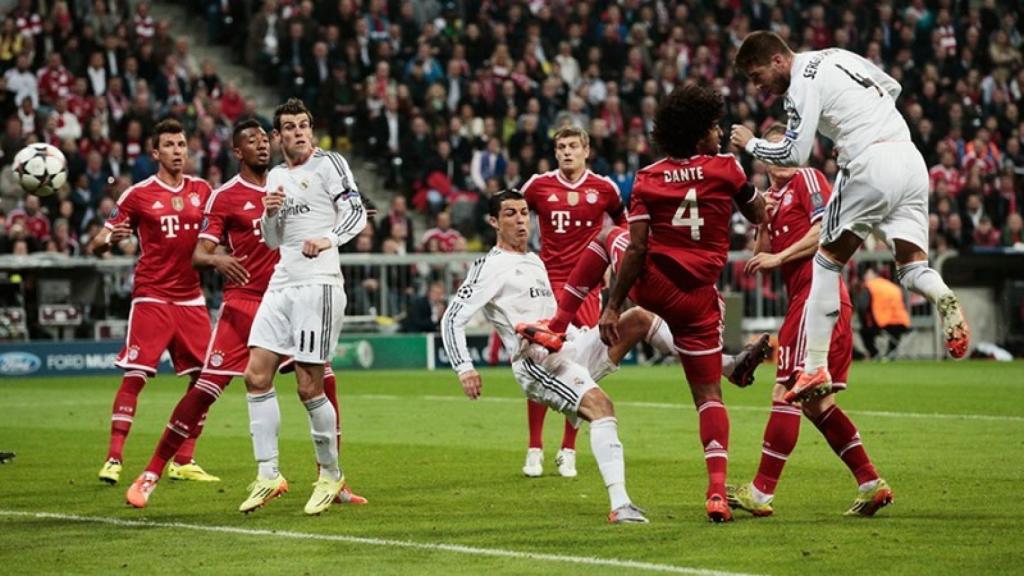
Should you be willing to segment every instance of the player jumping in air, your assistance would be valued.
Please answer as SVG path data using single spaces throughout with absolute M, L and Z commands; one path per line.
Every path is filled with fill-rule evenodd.
M 737 125 L 732 128 L 731 142 L 759 159 L 772 164 L 795 166 L 807 163 L 818 131 L 835 142 L 840 170 L 835 189 L 824 215 L 819 248 L 813 262 L 813 277 L 806 307 L 806 359 L 803 372 L 785 398 L 789 403 L 828 393 L 832 387 L 828 364 L 830 338 L 840 310 L 839 273 L 870 233 L 878 233 L 891 243 L 901 285 L 926 297 L 938 309 L 948 352 L 955 358 L 963 358 L 969 350 L 969 330 L 958 299 L 935 270 L 928 266 L 928 170 L 895 103 L 902 87 L 868 60 L 840 48 L 794 54 L 782 38 L 772 32 L 758 31 L 747 36 L 736 55 L 736 64 L 762 92 L 784 96 L 788 122 L 784 137 L 777 143 L 755 138 L 748 128 Z
M 753 481 L 730 491 L 729 500 L 732 507 L 746 510 L 757 516 L 771 516 L 773 495 L 783 469 L 797 442 L 802 411 L 820 431 L 833 450 L 852 472 L 859 486 L 859 492 L 847 515 L 870 516 L 892 501 L 893 493 L 887 482 L 878 475 L 863 445 L 857 428 L 835 401 L 834 394 L 808 398 L 797 409 L 783 400 L 801 370 L 806 337 L 804 329 L 805 308 L 811 284 L 812 258 L 817 250 L 825 207 L 832 192 L 822 173 L 810 168 L 800 169 L 769 165 L 768 220 L 760 225 L 755 255 L 745 266 L 746 273 L 751 274 L 781 269 L 789 299 L 788 310 L 779 333 L 779 351 L 776 383 L 772 392 L 772 408 L 764 434 L 760 465 Z M 834 392 L 845 389 L 853 351 L 852 306 L 846 286 L 839 282 L 840 313 L 831 338 L 828 367 Z M 765 132 L 765 141 L 779 142 L 787 129 L 778 123 Z
M 274 137 L 279 138 L 286 162 L 272 169 L 267 177 L 267 193 L 260 225 L 267 247 L 280 250 L 280 257 L 255 316 L 249 337 L 250 357 L 245 373 L 252 440 L 259 473 L 247 499 L 238 507 L 241 512 L 251 512 L 288 490 L 288 483 L 278 469 L 278 436 L 280 412 L 272 379 L 283 357 L 294 357 L 299 394 L 308 412 L 311 432 L 320 473 L 304 512 L 313 515 L 326 511 L 345 486 L 338 458 L 337 413 L 324 393 L 324 363 L 331 357 L 340 333 L 346 301 L 337 248 L 358 234 L 366 225 L 367 217 L 353 176 L 342 156 L 313 147 L 312 116 L 300 100 L 291 98 L 274 112 Z
M 126 371 L 114 400 L 110 440 L 107 458 L 98 475 L 103 482 L 117 484 L 122 470 L 123 449 L 135 416 L 138 397 L 148 378 L 156 374 L 161 355 L 168 349 L 177 375 L 190 375 L 189 388 L 194 387 L 203 364 L 205 348 L 210 336 L 210 322 L 197 271 L 192 268 L 191 258 L 203 217 L 203 210 L 211 191 L 206 181 L 183 174 L 188 155 L 185 129 L 174 119 L 160 121 L 154 128 L 153 155 L 158 164 L 157 174 L 130 187 L 121 196 L 104 229 L 90 243 L 91 253 L 100 255 L 135 232 L 138 236 L 140 257 L 135 269 L 132 303 L 125 345 L 114 364 Z M 168 471 L 169 477 L 186 480 L 218 481 L 192 461 L 199 430 L 181 444 Z
M 513 359 L 512 366 L 514 377 L 528 397 L 564 413 L 576 423 L 581 419 L 590 422 L 591 449 L 609 494 L 611 511 L 608 518 L 610 523 L 647 523 L 643 511 L 634 506 L 626 490 L 623 448 L 618 436 L 618 426 L 612 402 L 594 381 L 588 369 L 600 373 L 601 366 L 585 367 L 568 358 L 549 356 L 550 361 L 538 362 L 536 357 L 522 353 L 532 345 L 523 346 L 515 331 L 516 324 L 550 316 L 555 312 L 555 302 L 545 267 L 537 255 L 527 251 L 530 223 L 528 206 L 523 196 L 516 191 L 508 190 L 491 197 L 489 211 L 491 224 L 498 232 L 498 245 L 484 257 L 476 261 L 442 319 L 442 337 L 448 355 L 467 396 L 475 400 L 481 395 L 483 382 L 473 365 L 466 343 L 465 327 L 470 318 L 480 309 L 497 330 L 508 350 L 520 350 Z M 585 352 L 577 356 L 599 361 L 602 355 Z

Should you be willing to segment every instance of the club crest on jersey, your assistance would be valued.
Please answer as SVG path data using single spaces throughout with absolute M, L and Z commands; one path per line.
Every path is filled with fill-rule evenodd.
M 212 353 L 210 357 L 210 365 L 213 367 L 220 367 L 223 363 L 223 353 L 218 350 Z
M 300 181 L 300 185 L 303 190 L 308 189 L 309 185 L 309 181 L 304 179 Z
M 134 361 L 138 359 L 139 353 L 139 347 L 133 345 L 128 349 L 127 357 L 129 361 Z
M 596 204 L 598 200 L 598 194 L 596 190 L 592 189 L 588 189 L 585 194 L 586 202 L 589 204 Z
M 793 200 L 792 194 L 788 193 L 784 196 L 783 201 L 783 205 L 787 206 L 791 204 Z
M 184 201 L 181 197 L 173 197 L 171 202 L 172 206 L 176 211 L 180 211 L 184 209 Z
M 198 194 L 194 193 L 190 194 L 189 198 L 190 202 L 193 207 L 199 207 L 201 202 L 200 197 Z
M 567 195 L 567 201 L 570 206 L 575 206 L 579 203 L 580 197 L 578 192 L 574 191 L 570 191 Z

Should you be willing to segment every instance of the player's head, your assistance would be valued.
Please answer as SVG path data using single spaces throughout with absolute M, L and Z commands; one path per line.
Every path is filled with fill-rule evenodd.
M 489 221 L 491 225 L 497 232 L 499 247 L 525 252 L 530 232 L 530 222 L 529 209 L 524 196 L 517 189 L 505 189 L 493 195 L 489 202 Z
M 303 161 L 313 150 L 313 117 L 301 99 L 291 98 L 276 108 L 273 119 L 274 137 L 279 138 L 284 154 L 289 161 Z
M 674 158 L 687 158 L 696 154 L 713 154 L 718 152 L 721 138 L 721 130 L 718 124 L 724 113 L 724 102 L 720 92 L 709 86 L 691 83 L 678 87 L 662 101 L 656 113 L 653 137 L 656 144 L 664 154 Z
M 554 136 L 555 153 L 559 168 L 565 173 L 576 174 L 585 168 L 590 152 L 590 142 L 588 133 L 584 128 L 573 126 L 567 126 L 558 130 Z
M 184 128 L 180 122 L 173 118 L 167 118 L 157 123 L 153 129 L 152 144 L 152 154 L 160 169 L 174 176 L 181 174 L 184 169 L 188 155 L 188 149 L 186 136 Z
M 270 162 L 270 153 L 269 138 L 261 124 L 253 118 L 238 122 L 233 128 L 232 141 L 232 146 L 235 156 L 241 163 L 257 173 L 267 172 Z
M 787 44 L 778 34 L 768 31 L 754 31 L 746 37 L 740 47 L 735 58 L 735 66 L 749 77 L 759 91 L 779 95 L 783 94 L 788 90 L 790 82 L 790 70 L 794 54 Z
M 783 185 L 791 179 L 797 171 L 797 167 L 786 167 L 773 164 L 767 164 L 766 169 L 773 186 L 779 186 Z M 786 126 L 781 123 L 774 123 L 763 132 L 763 138 L 770 142 L 778 142 L 784 139 L 786 131 Z

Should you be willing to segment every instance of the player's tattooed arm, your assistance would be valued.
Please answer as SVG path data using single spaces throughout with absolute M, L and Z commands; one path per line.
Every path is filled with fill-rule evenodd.
M 602 341 L 609 346 L 613 346 L 619 341 L 618 326 L 620 311 L 630 290 L 635 282 L 643 266 L 648 248 L 649 220 L 637 220 L 630 223 L 630 242 L 625 252 L 618 276 L 611 290 L 611 295 L 607 305 L 600 318 L 599 329 Z

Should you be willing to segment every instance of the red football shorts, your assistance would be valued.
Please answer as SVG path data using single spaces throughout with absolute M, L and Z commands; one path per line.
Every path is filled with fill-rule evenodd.
M 573 320 L 572 324 L 580 328 L 591 328 L 597 326 L 601 311 L 600 290 L 596 289 L 590 292 L 577 312 Z M 556 299 L 560 299 L 565 282 L 559 282 L 551 281 L 552 289 Z
M 233 376 L 243 375 L 249 360 L 248 340 L 253 321 L 261 300 L 257 298 L 228 297 L 223 303 L 213 334 L 206 352 L 203 373 Z
M 137 300 L 132 303 L 125 345 L 115 362 L 116 366 L 126 369 L 139 369 L 151 374 L 156 374 L 163 351 L 169 350 L 174 370 L 179 375 L 201 370 L 206 346 L 209 340 L 211 330 L 209 316 L 205 306 L 185 306 L 147 300 Z
M 789 387 L 796 382 L 792 378 L 796 371 L 802 370 L 806 353 L 805 308 L 807 293 L 791 301 L 786 315 L 778 335 L 779 349 L 776 382 Z M 828 365 L 834 388 L 841 391 L 846 388 L 849 368 L 852 362 L 853 338 L 851 322 L 852 314 L 852 306 L 844 303 L 840 308 L 840 314 L 832 333 L 829 350 Z

